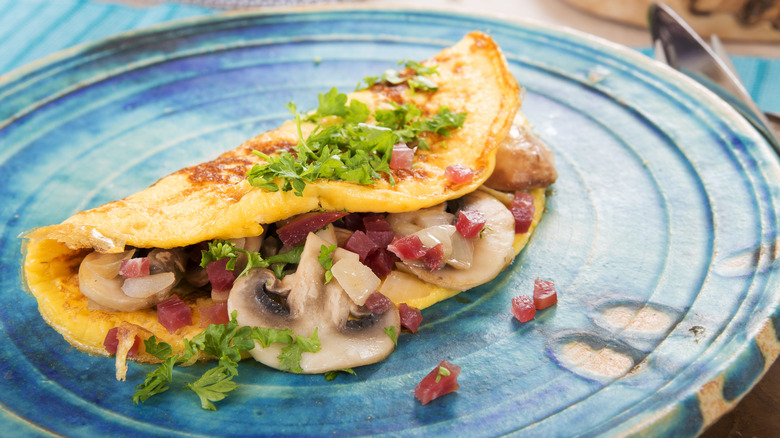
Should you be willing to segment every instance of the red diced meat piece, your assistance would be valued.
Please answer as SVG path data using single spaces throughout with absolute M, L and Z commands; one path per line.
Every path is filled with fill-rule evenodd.
M 395 238 L 395 232 L 391 231 L 366 231 L 366 235 L 380 248 L 386 248 Z
M 308 213 L 300 215 L 281 227 L 277 229 L 277 234 L 285 246 L 293 246 L 305 239 L 310 232 L 314 232 L 341 218 L 345 217 L 349 213 L 343 212 L 337 212 L 318 212 Z
M 515 232 L 519 234 L 528 232 L 532 223 L 535 212 L 534 200 L 533 196 L 528 193 L 520 191 L 516 191 L 514 198 L 510 207 L 510 210 L 515 220 Z
M 415 152 L 415 149 L 411 149 L 404 143 L 398 143 L 393 146 L 391 159 L 389 165 L 391 169 L 398 170 L 406 170 L 411 169 Z
M 423 319 L 421 313 L 420 309 L 410 306 L 405 303 L 401 303 L 398 307 L 399 311 L 400 321 L 402 326 L 410 330 L 411 332 L 416 333 Z
M 465 166 L 458 164 L 454 164 L 456 165 L 451 165 L 445 168 L 445 176 L 450 183 L 455 184 L 462 184 L 470 182 L 473 178 L 474 174 L 473 170 Z
M 423 256 L 422 259 L 427 268 L 433 271 L 440 269 L 443 265 L 443 258 L 444 254 L 443 245 L 440 243 L 431 248 L 429 248 Z
M 455 224 L 457 230 L 464 238 L 472 238 L 477 236 L 484 227 L 486 223 L 486 219 L 481 211 L 475 210 L 459 210 L 458 219 Z
M 346 229 L 353 231 L 359 231 L 357 230 L 365 231 L 362 215 L 359 213 L 351 213 L 346 216 L 343 219 L 344 224 Z
M 557 302 L 557 293 L 553 281 L 540 280 L 540 278 L 536 278 L 534 283 L 533 300 L 535 308 L 541 310 L 556 304 Z
M 379 249 L 374 251 L 367 256 L 364 264 L 370 268 L 379 278 L 383 278 L 390 274 L 396 260 L 388 250 L 384 249 Z
M 116 354 L 118 347 L 119 342 L 118 335 L 119 327 L 113 327 L 108 331 L 106 336 L 104 340 L 104 347 L 109 354 Z M 132 358 L 136 355 L 140 347 L 142 341 L 139 336 L 135 336 L 134 342 L 128 352 L 127 356 Z
M 418 235 L 407 235 L 394 240 L 387 248 L 390 251 L 400 258 L 403 259 L 413 259 L 421 257 L 425 255 L 427 251 L 427 249 L 422 243 Z
M 451 363 L 446 360 L 442 360 L 431 372 L 422 379 L 415 389 L 415 397 L 424 405 L 437 398 L 455 391 L 460 387 L 457 380 L 461 367 Z
M 359 258 L 361 262 L 365 263 L 366 257 L 373 251 L 379 249 L 379 246 L 362 231 L 355 231 L 347 240 L 344 245 L 344 248 L 359 255 Z
M 525 295 L 515 297 L 511 299 L 511 313 L 521 322 L 526 322 L 534 318 L 536 312 L 536 308 L 532 299 Z
M 377 314 L 382 314 L 386 312 L 394 306 L 391 300 L 381 293 L 375 290 L 366 300 L 365 305 L 372 313 Z
M 223 291 L 229 291 L 232 287 L 235 280 L 235 273 L 227 268 L 226 266 L 230 259 L 225 258 L 208 263 L 206 269 L 208 278 L 211 285 L 214 290 Z
M 150 275 L 149 257 L 140 257 L 138 258 L 134 258 L 123 260 L 120 266 L 119 275 L 125 278 L 133 278 L 144 277 Z
M 191 325 L 192 321 L 191 310 L 189 306 L 185 303 L 176 295 L 172 295 L 171 297 L 157 304 L 158 321 L 162 325 L 171 333 L 173 333 L 180 328 Z
M 364 228 L 367 232 L 370 231 L 391 231 L 392 229 L 389 223 L 384 215 L 373 214 L 364 216 L 362 220 L 363 220 Z
M 200 307 L 201 319 L 201 327 L 206 327 L 211 324 L 219 325 L 222 324 L 227 324 L 230 320 L 227 308 L 227 302 L 223 302 L 208 306 Z

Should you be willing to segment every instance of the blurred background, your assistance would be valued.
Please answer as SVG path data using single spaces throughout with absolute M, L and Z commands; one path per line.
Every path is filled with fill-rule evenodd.
M 324 5 L 378 5 L 388 7 L 434 8 L 484 14 L 509 19 L 524 19 L 570 27 L 651 54 L 650 37 L 646 28 L 646 10 L 652 0 L 455 0 L 397 1 L 384 0 L 366 1 L 324 0 L 0 0 L 0 75 L 73 45 L 95 40 L 121 32 L 181 18 L 218 13 L 227 10 L 254 8 L 271 11 L 291 7 L 320 7 Z M 666 0 L 669 4 L 703 35 L 715 32 L 725 41 L 733 62 L 748 91 L 763 111 L 780 112 L 780 0 Z

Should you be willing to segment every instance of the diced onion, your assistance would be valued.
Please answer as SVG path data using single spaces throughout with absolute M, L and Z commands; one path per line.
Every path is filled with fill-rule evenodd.
M 356 305 L 363 305 L 368 297 L 377 290 L 380 285 L 381 281 L 370 268 L 360 262 L 357 257 L 344 257 L 335 262 L 332 266 L 331 271 L 334 277 Z
M 445 262 L 449 265 L 457 269 L 466 269 L 470 268 L 473 261 L 474 247 L 472 240 L 465 238 L 459 233 L 454 233 L 452 236 L 452 251 L 449 257 L 445 258 Z
M 125 280 L 121 288 L 125 295 L 135 298 L 145 298 L 157 294 L 166 289 L 170 289 L 174 285 L 175 279 L 175 275 L 171 272 L 167 272 L 143 277 L 129 278 Z
M 448 260 L 452 253 L 452 236 L 456 233 L 456 229 L 454 225 L 437 225 L 435 226 L 427 227 L 415 233 L 426 247 L 432 248 L 439 244 L 442 244 L 443 250 L 443 259 Z

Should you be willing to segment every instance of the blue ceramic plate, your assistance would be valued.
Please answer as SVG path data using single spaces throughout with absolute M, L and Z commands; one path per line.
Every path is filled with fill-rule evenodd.
M 658 434 L 695 435 L 718 418 L 749 390 L 778 354 L 778 273 L 776 267 L 780 165 L 767 144 L 735 112 L 690 81 L 632 51 L 564 30 L 453 13 L 403 10 L 319 9 L 292 13 L 239 13 L 181 22 L 78 47 L 1 78 L 0 87 L 0 210 L 1 226 L 0 393 L 3 433 L 82 436 L 209 436 L 398 434 L 404 436 L 517 434 L 521 436 Z M 126 382 L 115 381 L 113 359 L 89 357 L 70 348 L 38 315 L 35 300 L 24 292 L 18 274 L 21 259 L 19 234 L 34 227 L 60 222 L 75 212 L 139 191 L 171 171 L 211 158 L 289 117 L 285 104 L 294 100 L 300 109 L 314 106 L 317 94 L 335 86 L 344 91 L 402 59 L 424 59 L 476 28 L 491 33 L 502 47 L 516 77 L 527 91 L 523 110 L 556 155 L 560 178 L 551 190 L 546 215 L 527 248 L 497 280 L 426 310 L 419 335 L 402 334 L 397 350 L 388 360 L 327 382 L 322 376 L 283 374 L 249 361 L 240 365 L 239 388 L 213 412 L 202 411 L 195 395 L 178 388 L 206 369 L 200 365 L 176 370 L 174 389 L 137 407 L 129 398 L 152 366 L 132 364 Z M 462 366 L 459 391 L 422 406 L 412 397 L 415 384 L 444 358 Z M 556 281 L 560 303 L 520 325 L 509 313 L 511 297 L 530 293 L 536 276 Z

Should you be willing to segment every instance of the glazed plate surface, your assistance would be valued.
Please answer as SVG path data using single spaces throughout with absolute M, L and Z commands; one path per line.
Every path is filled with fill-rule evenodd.
M 174 23 L 71 49 L 0 78 L 0 285 L 6 303 L 0 307 L 0 420 L 6 433 L 22 435 L 116 436 L 232 436 L 395 435 L 532 436 L 648 434 L 690 436 L 712 423 L 749 390 L 778 355 L 778 273 L 776 267 L 780 165 L 767 143 L 736 113 L 694 83 L 632 51 L 561 29 L 439 11 L 339 9 L 227 14 Z M 397 350 L 386 361 L 328 381 L 318 375 L 290 375 L 248 361 L 239 365 L 238 388 L 212 412 L 202 411 L 195 394 L 179 389 L 205 371 L 203 364 L 175 370 L 173 389 L 138 406 L 130 396 L 152 366 L 131 364 L 127 383 L 114 380 L 114 360 L 81 355 L 45 324 L 19 278 L 21 232 L 61 221 L 75 212 L 135 193 L 169 172 L 210 158 L 289 118 L 285 103 L 314 108 L 317 94 L 334 87 L 350 92 L 364 76 L 372 76 L 404 59 L 424 59 L 473 30 L 487 31 L 498 41 L 526 94 L 523 111 L 556 155 L 560 180 L 550 189 L 546 215 L 530 242 L 511 267 L 492 282 L 423 311 L 424 323 L 417 335 L 401 334 Z M 443 358 L 462 366 L 459 391 L 422 406 L 413 397 L 414 386 Z M 524 325 L 511 318 L 510 299 L 531 293 L 535 277 L 555 280 L 560 302 Z

